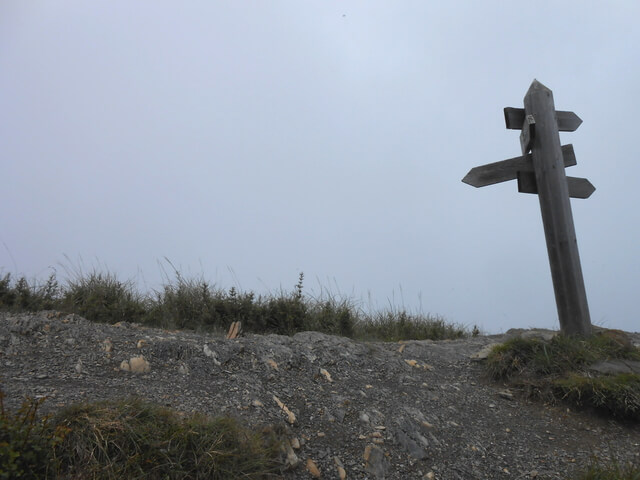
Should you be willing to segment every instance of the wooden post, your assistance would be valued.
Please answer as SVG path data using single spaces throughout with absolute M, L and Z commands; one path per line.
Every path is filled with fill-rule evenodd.
M 524 98 L 525 123 L 523 128 L 531 129 L 531 115 L 536 126 L 524 134 L 522 145 L 524 150 L 530 146 L 547 246 L 560 325 L 563 334 L 587 336 L 591 334 L 591 323 L 570 202 L 569 191 L 565 170 L 552 91 L 535 79 Z M 523 151 L 523 156 L 529 152 Z

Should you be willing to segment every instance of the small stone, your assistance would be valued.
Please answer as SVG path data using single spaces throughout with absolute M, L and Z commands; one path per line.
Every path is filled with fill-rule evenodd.
M 338 475 L 340 480 L 345 480 L 346 478 L 346 472 L 344 468 L 339 466 L 337 467 Z
M 493 349 L 495 347 L 501 343 L 492 343 L 484 347 L 479 351 L 470 356 L 471 360 L 476 361 L 481 361 L 486 359 L 489 355 Z
M 300 442 L 298 438 L 296 437 L 295 437 L 291 439 L 290 443 L 292 448 L 297 450 L 301 448 Z
M 217 357 L 217 354 L 209 348 L 209 346 L 205 344 L 203 348 L 203 352 L 207 357 L 211 358 L 214 363 L 216 366 L 220 366 L 221 364 Z
M 333 380 L 330 374 L 326 369 L 322 368 L 321 367 L 320 372 L 326 378 L 328 382 L 332 383 L 333 381 Z
M 130 368 L 129 362 L 127 360 L 123 360 L 120 365 L 120 369 L 124 371 L 128 371 L 132 370 Z
M 325 437 L 325 433 L 323 432 L 318 432 L 317 435 L 319 437 Z
M 312 476 L 316 478 L 320 478 L 321 477 L 321 473 L 316 464 L 313 460 L 309 458 L 306 463 L 306 467 L 309 472 Z
M 146 340 L 142 339 L 139 339 L 137 343 L 137 348 L 140 349 L 144 347 L 147 343 Z
M 113 344 L 111 340 L 109 339 L 105 339 L 102 343 L 101 347 L 104 352 L 108 353 L 112 352 L 113 348 Z
M 605 360 L 597 362 L 589 366 L 589 370 L 606 375 L 614 375 L 627 373 L 640 374 L 640 361 L 636 361 L 620 359 L 615 359 L 611 360 Z
M 134 373 L 148 373 L 151 369 L 149 362 L 142 356 L 131 357 L 129 361 L 130 371 Z
M 423 477 L 427 480 L 434 480 L 435 478 L 435 473 L 433 471 L 430 471 Z
M 180 365 L 178 368 L 178 372 L 183 375 L 188 375 L 190 372 L 188 366 L 184 364 L 180 364 Z
M 81 359 L 79 359 L 75 366 L 75 371 L 79 374 L 83 373 L 83 364 Z
M 275 370 L 279 370 L 278 364 L 274 360 L 269 358 L 269 359 L 266 360 L 266 362 L 269 366 Z
M 265 407 L 264 406 L 264 404 L 260 401 L 256 399 L 255 398 L 252 402 L 252 405 L 257 408 Z
M 287 416 L 287 420 L 290 424 L 294 424 L 296 421 L 296 417 L 294 413 L 290 411 L 286 405 L 285 406 L 283 402 L 279 401 L 281 400 L 276 396 L 274 394 L 273 399 Z
M 374 445 L 367 445 L 363 453 L 363 458 L 365 462 L 368 462 L 370 457 L 373 446 Z
M 416 367 L 418 366 L 418 362 L 417 361 L 412 359 L 410 360 L 404 359 L 405 363 L 412 367 Z
M 498 395 L 503 398 L 510 400 L 513 400 L 513 394 L 510 390 L 506 389 L 507 390 L 502 390 L 498 392 Z
M 365 471 L 370 474 L 376 479 L 384 479 L 389 465 L 384 453 L 382 449 L 376 445 L 370 444 L 365 447 L 363 458 L 365 461 Z
M 300 460 L 298 456 L 297 456 L 290 445 L 286 445 L 286 454 L 285 467 L 288 468 L 295 468 L 298 464 L 299 466 Z

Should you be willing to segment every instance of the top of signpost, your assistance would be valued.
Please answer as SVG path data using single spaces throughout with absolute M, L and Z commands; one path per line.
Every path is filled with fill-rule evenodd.
M 536 79 L 534 79 L 529 88 L 529 89 L 524 97 L 528 96 L 533 93 L 537 90 L 545 91 L 549 93 L 548 94 L 552 95 L 552 91 L 547 87 Z
M 582 119 L 573 112 L 567 111 L 555 111 L 559 131 L 570 132 L 576 131 L 582 123 Z M 521 108 L 505 107 L 504 111 L 506 127 L 508 129 L 521 130 L 525 119 L 525 110 Z M 524 97 L 526 98 L 531 95 L 542 92 L 554 97 L 552 91 L 547 87 L 535 79 Z

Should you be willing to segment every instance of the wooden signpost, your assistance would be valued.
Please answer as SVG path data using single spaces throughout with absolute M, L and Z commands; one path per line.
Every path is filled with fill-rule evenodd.
M 561 331 L 565 335 L 587 336 L 591 334 L 591 323 L 570 202 L 570 198 L 587 198 L 596 190 L 588 180 L 582 178 L 566 177 L 564 168 L 577 164 L 572 145 L 560 146 L 559 131 L 575 131 L 583 121 L 573 112 L 555 111 L 553 92 L 535 79 L 524 98 L 524 109 L 508 107 L 504 109 L 506 128 L 521 130 L 520 140 L 522 156 L 473 168 L 461 181 L 476 187 L 480 187 L 510 180 L 517 179 L 519 192 L 537 194 L 539 198 Z

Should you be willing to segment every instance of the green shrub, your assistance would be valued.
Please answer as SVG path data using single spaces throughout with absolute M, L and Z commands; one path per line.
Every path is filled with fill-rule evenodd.
M 320 299 L 310 302 L 307 308 L 307 322 L 306 329 L 336 335 L 351 337 L 355 336 L 356 326 L 359 320 L 358 313 L 354 306 L 349 303 L 347 299 L 337 300 L 333 298 L 327 299 Z
M 54 309 L 59 306 L 62 292 L 62 289 L 57 281 L 55 273 L 51 274 L 45 283 L 39 285 L 34 279 L 31 283 L 23 276 L 13 283 L 11 280 L 11 276 L 8 272 L 4 277 L 0 278 L 0 309 L 11 311 L 34 311 Z
M 12 414 L 5 409 L 4 402 L 4 394 L 0 389 L 0 479 L 4 480 L 15 479 L 32 479 L 45 478 L 55 472 L 54 449 L 61 443 L 68 432 L 66 428 L 60 426 L 52 428 L 49 423 L 49 417 L 38 418 L 37 412 L 44 399 L 36 400 L 28 398 L 24 401 L 16 413 Z
M 151 307 L 145 316 L 144 323 L 165 328 L 199 330 L 204 328 L 218 326 L 224 328 L 215 308 L 216 297 L 221 297 L 219 293 L 212 290 L 209 284 L 204 279 L 186 279 L 176 272 L 176 279 L 174 283 L 166 283 L 161 291 L 157 292 Z
M 112 273 L 101 273 L 95 271 L 87 275 L 78 275 L 68 281 L 61 302 L 61 308 L 68 312 L 78 314 L 92 321 L 114 324 L 120 321 L 139 322 L 146 313 L 147 308 L 145 300 L 135 289 L 131 281 L 122 282 Z

